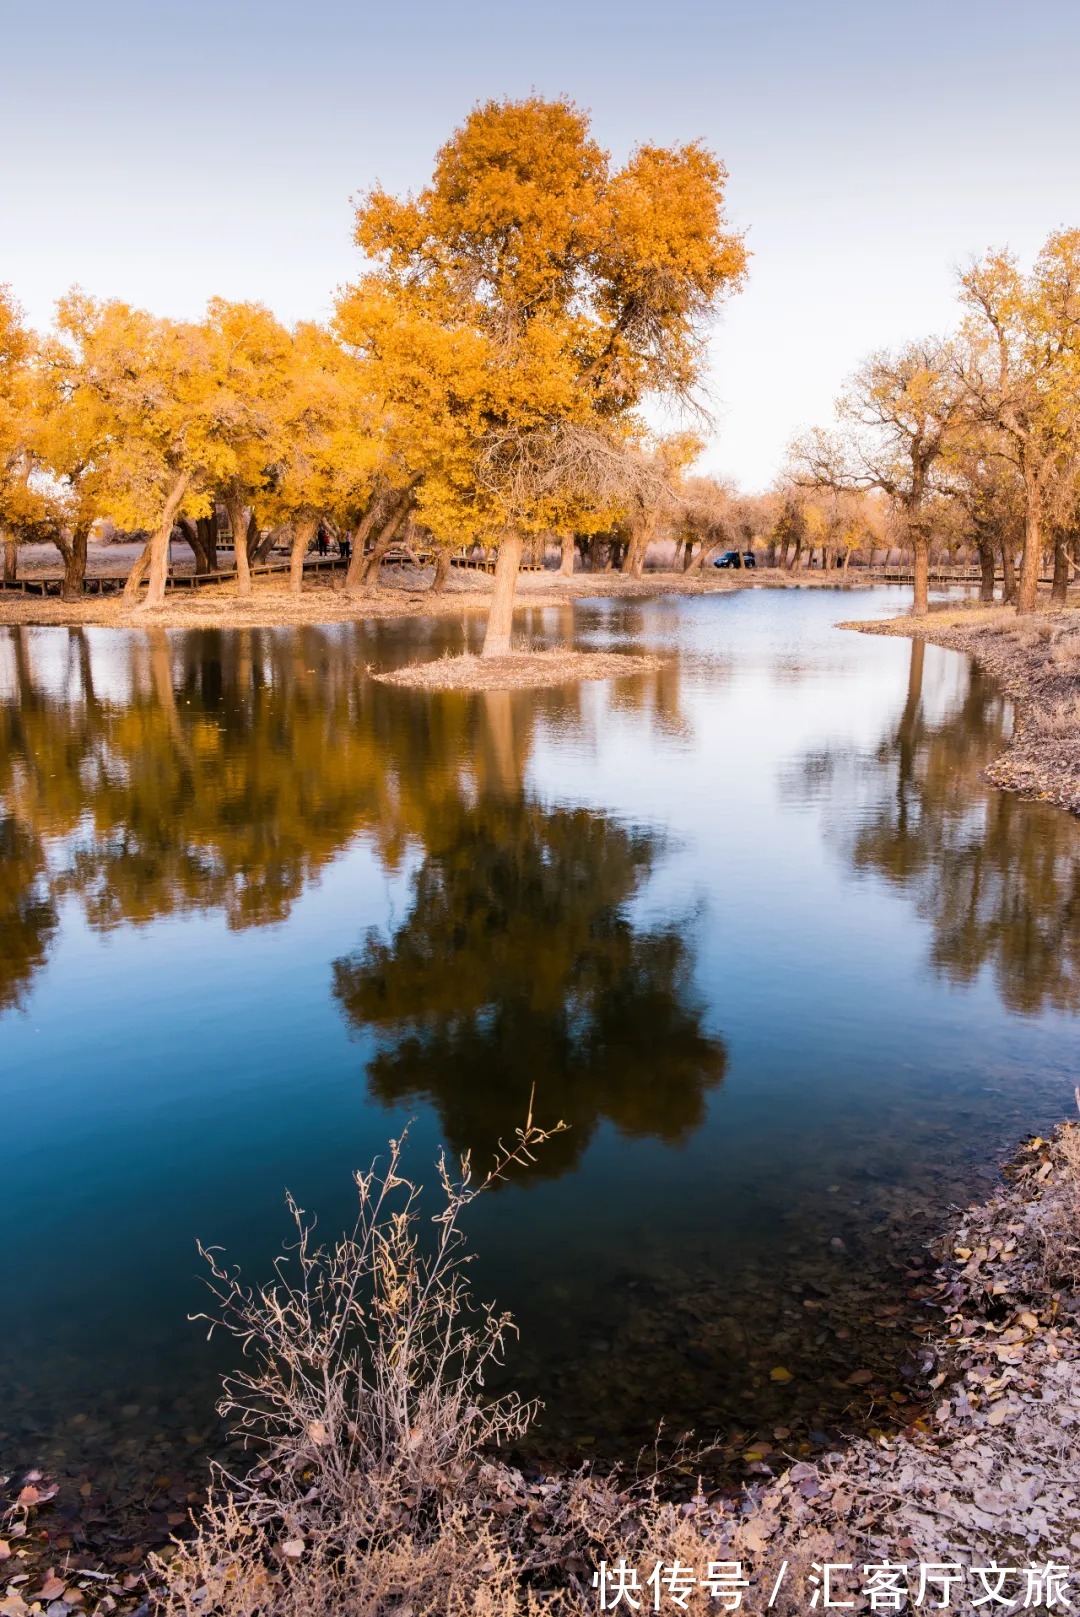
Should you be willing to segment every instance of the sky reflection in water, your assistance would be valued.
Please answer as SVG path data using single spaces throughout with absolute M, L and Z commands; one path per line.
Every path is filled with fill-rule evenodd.
M 756 592 L 722 598 L 588 603 L 522 618 L 534 639 L 667 650 L 663 672 L 560 691 L 429 695 L 379 685 L 366 672 L 475 639 L 476 625 L 404 623 L 236 633 L 7 630 L 0 637 L 0 1104 L 4 1125 L 1 1386 L 13 1386 L 14 1436 L 119 1398 L 165 1408 L 176 1386 L 208 1407 L 218 1359 L 184 1315 L 198 1305 L 196 1236 L 262 1268 L 282 1233 L 285 1185 L 332 1230 L 348 1216 L 350 1176 L 413 1116 L 412 1163 L 422 1172 L 440 1143 L 484 1155 L 520 1122 L 534 1086 L 539 1116 L 571 1123 L 536 1165 L 476 1209 L 477 1278 L 522 1324 L 513 1375 L 548 1400 L 547 1441 L 593 1439 L 599 1452 L 648 1438 L 658 1416 L 703 1427 L 794 1418 L 799 1393 L 769 1384 L 769 1365 L 790 1365 L 797 1384 L 839 1378 L 870 1351 L 857 1323 L 832 1329 L 799 1303 L 859 1285 L 985 1175 L 1009 1140 L 1067 1110 L 1076 1065 L 1080 954 L 1080 828 L 1066 815 L 989 791 L 977 777 L 1008 736 L 1010 707 L 960 656 L 835 630 L 837 618 L 895 612 L 899 595 Z

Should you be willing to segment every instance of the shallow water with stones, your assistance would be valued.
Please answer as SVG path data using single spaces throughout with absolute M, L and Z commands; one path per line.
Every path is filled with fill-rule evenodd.
M 35 1464 L 86 1488 L 80 1508 L 106 1530 L 115 1498 L 150 1508 L 163 1531 L 207 1454 L 225 1452 L 212 1405 L 228 1347 L 186 1318 L 204 1305 L 195 1240 L 217 1243 L 256 1277 L 286 1237 L 285 1187 L 333 1233 L 349 1219 L 353 1171 L 412 1120 L 407 1160 L 424 1177 L 440 1144 L 484 1156 L 521 1121 L 534 1087 L 538 1120 L 569 1123 L 535 1165 L 477 1205 L 470 1222 L 476 1289 L 512 1310 L 521 1329 L 505 1377 L 546 1404 L 530 1452 L 546 1459 L 627 1457 L 664 1425 L 717 1441 L 718 1465 L 735 1475 L 785 1452 L 812 1452 L 845 1428 L 918 1419 L 926 1312 L 922 1242 L 986 1183 L 1009 1144 L 1071 1108 L 1080 997 L 1080 825 L 1060 812 L 993 792 L 978 779 L 1013 723 L 1009 702 L 959 654 L 837 630 L 839 617 L 893 615 L 904 592 L 753 591 L 719 597 L 587 602 L 520 614 L 523 640 L 663 654 L 662 670 L 559 690 L 428 694 L 372 681 L 370 671 L 476 644 L 469 620 L 222 632 L 0 631 L 0 1213 L 0 1473 Z

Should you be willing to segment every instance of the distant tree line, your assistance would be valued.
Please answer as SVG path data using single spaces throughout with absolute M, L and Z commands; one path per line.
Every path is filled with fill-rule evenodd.
M 1051 234 L 1029 274 L 1004 250 L 968 265 L 959 278 L 961 318 L 955 334 L 872 355 L 862 364 L 838 403 L 836 426 L 811 432 L 793 447 L 789 479 L 792 489 L 878 503 L 904 539 L 915 565 L 915 612 L 926 613 L 931 545 L 936 542 L 952 552 L 964 545 L 979 555 L 983 598 L 992 600 L 996 568 L 1003 570 L 1004 598 L 1024 614 L 1034 609 L 1041 571 L 1052 568 L 1052 596 L 1063 602 L 1075 571 L 1080 525 L 1080 229 Z

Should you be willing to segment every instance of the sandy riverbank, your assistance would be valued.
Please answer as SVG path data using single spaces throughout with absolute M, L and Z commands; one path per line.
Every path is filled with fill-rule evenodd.
M 1011 607 L 970 603 L 933 606 L 925 619 L 903 617 L 874 623 L 852 622 L 842 626 L 870 633 L 922 638 L 935 644 L 968 653 L 992 674 L 1015 703 L 1016 721 L 1013 739 L 1007 751 L 986 771 L 986 779 L 994 785 L 1080 813 L 1080 607 L 1051 608 L 1048 600 L 1040 611 L 1019 620 Z
M 632 677 L 661 668 L 665 659 L 647 654 L 636 655 L 599 652 L 574 652 L 568 648 L 487 658 L 466 654 L 407 666 L 375 677 L 384 683 L 426 690 L 499 689 L 553 687 L 574 681 Z

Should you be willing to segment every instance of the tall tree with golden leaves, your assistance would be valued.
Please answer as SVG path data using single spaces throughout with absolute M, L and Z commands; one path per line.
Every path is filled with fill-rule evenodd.
M 34 363 L 37 340 L 25 323 L 22 311 L 6 286 L 0 285 L 0 537 L 4 547 L 3 574 L 5 582 L 14 582 L 17 575 L 19 531 L 38 514 L 38 504 L 31 482 L 34 465 L 33 440 L 34 403 L 37 382 Z
M 1016 605 L 1019 613 L 1031 612 L 1036 604 L 1039 573 L 1054 485 L 1065 464 L 1076 459 L 1080 429 L 1080 228 L 1059 231 L 1048 239 L 1030 276 L 1023 273 L 1010 252 L 993 252 L 961 275 L 961 294 L 967 317 L 959 372 L 972 413 L 978 421 L 994 430 L 1024 485 L 1025 527 Z
M 409 384 L 398 359 L 369 336 L 370 310 L 390 299 L 403 321 L 462 351 L 465 361 L 441 389 L 430 429 L 442 435 L 441 454 L 423 478 L 416 501 L 424 522 L 439 539 L 482 533 L 500 546 L 484 655 L 509 652 L 514 595 L 524 533 L 547 531 L 574 497 L 589 497 L 589 473 L 641 433 L 636 411 L 650 394 L 690 401 L 701 378 L 707 323 L 723 296 L 742 281 L 746 257 L 742 241 L 727 228 L 723 210 L 725 168 L 700 144 L 641 148 L 617 171 L 591 134 L 587 115 L 568 100 L 521 99 L 477 106 L 438 154 L 431 183 L 418 196 L 396 199 L 376 189 L 358 207 L 356 239 L 375 266 L 344 299 L 338 320 L 357 349 L 396 369 L 386 390 L 401 401 L 429 389 L 427 376 Z

